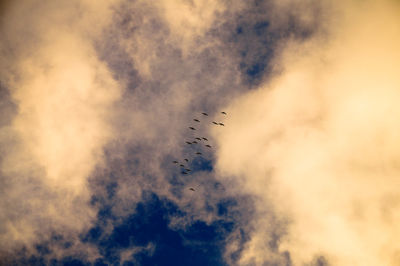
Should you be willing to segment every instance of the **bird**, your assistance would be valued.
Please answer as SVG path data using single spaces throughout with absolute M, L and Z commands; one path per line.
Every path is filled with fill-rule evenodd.
M 223 123 L 219 123 L 219 125 L 224 126 L 224 124 Z
M 196 190 L 193 188 L 189 188 L 189 190 L 194 191 Z
M 199 122 L 201 122 L 197 119 L 193 119 L 194 121 Z
M 190 172 L 192 170 L 190 169 L 185 169 L 185 171 Z
M 193 130 L 197 130 L 193 127 L 189 127 L 189 129 Z
M 183 171 L 181 173 L 185 175 L 186 174 L 188 173 Z
M 192 141 L 193 144 L 197 144 L 199 142 L 195 141 Z
M 208 116 L 208 114 L 203 112 L 202 114 L 206 116 Z
M 211 148 L 211 146 L 207 144 L 207 145 L 204 146 Z
M 208 141 L 208 139 L 204 137 L 202 137 L 203 140 Z
M 226 112 L 222 111 L 221 113 L 225 115 L 226 115 Z
M 186 143 L 190 145 L 191 144 L 193 143 L 186 141 Z
M 202 153 L 200 152 L 196 152 L 197 155 L 202 155 Z
M 201 141 L 201 138 L 196 137 L 195 139 Z
M 188 162 L 188 159 L 187 158 L 183 159 L 187 162 Z
M 216 125 L 218 125 L 218 123 L 214 121 L 212 123 Z
M 186 167 L 182 164 L 180 164 L 180 167 Z
M 178 164 L 178 161 L 173 161 L 174 164 Z

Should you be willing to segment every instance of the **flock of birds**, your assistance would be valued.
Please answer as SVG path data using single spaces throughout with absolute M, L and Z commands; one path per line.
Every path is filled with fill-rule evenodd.
M 205 137 L 201 136 L 197 136 L 192 140 L 186 141 L 184 142 L 188 145 L 202 145 L 204 142 L 204 146 L 210 149 L 213 147 L 209 144 L 209 140 Z M 185 175 L 190 174 L 191 170 L 192 171 L 189 167 L 189 160 L 188 158 L 184 158 L 182 162 L 175 160 L 173 162 L 174 164 L 179 165 L 182 174 Z M 212 121 L 211 123 L 217 126 L 225 126 L 224 123 L 220 122 Z M 198 150 L 194 153 L 198 156 L 202 156 L 202 153 Z M 209 116 L 207 113 L 204 112 L 200 114 L 205 118 Z M 193 126 L 187 127 L 191 130 L 194 131 L 198 130 Z M 197 123 L 201 123 L 202 122 L 198 119 L 196 118 L 192 119 Z M 195 192 L 195 189 L 191 187 L 188 189 Z M 220 114 L 226 115 L 228 114 L 224 111 Z

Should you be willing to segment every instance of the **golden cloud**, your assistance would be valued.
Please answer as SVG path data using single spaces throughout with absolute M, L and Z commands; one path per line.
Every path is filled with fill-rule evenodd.
M 323 256 L 333 265 L 399 265 L 400 247 L 400 227 L 398 221 L 400 217 L 399 169 L 400 147 L 399 137 L 400 61 L 400 36 L 399 3 L 394 1 L 343 1 L 332 8 L 327 32 L 318 34 L 308 42 L 288 41 L 282 45 L 282 52 L 274 60 L 275 68 L 281 71 L 280 75 L 264 83 L 258 90 L 251 92 L 236 100 L 229 107 L 230 121 L 225 134 L 214 132 L 219 141 L 218 161 L 217 168 L 221 175 L 236 175 L 244 191 L 256 195 L 259 200 L 257 207 L 259 214 L 254 223 L 256 229 L 243 254 L 240 262 L 244 265 L 253 262 L 259 265 L 268 260 L 269 220 L 265 214 L 270 207 L 283 221 L 289 221 L 287 234 L 281 239 L 280 250 L 290 252 L 294 266 L 309 263 L 316 257 Z
M 101 165 L 103 148 L 112 138 L 113 130 L 109 123 L 112 113 L 113 103 L 120 98 L 120 88 L 103 62 L 98 59 L 92 42 L 109 22 L 111 1 L 66 1 L 56 3 L 51 1 L 24 1 L 24 3 L 12 3 L 6 13 L 1 27 L 5 37 L 0 47 L 5 59 L 2 63 L 0 75 L 17 106 L 17 112 L 13 118 L 11 124 L 1 129 L 1 143 L 7 150 L 2 159 L 1 170 L 4 183 L 4 192 L 1 196 L 0 244 L 3 250 L 10 250 L 23 244 L 29 248 L 31 244 L 44 239 L 54 232 L 67 235 L 89 227 L 96 211 L 89 205 L 90 194 L 87 187 L 87 179 L 96 166 Z M 6 117 L 14 114 L 1 114 Z M 96 27 L 91 26 L 96 22 Z

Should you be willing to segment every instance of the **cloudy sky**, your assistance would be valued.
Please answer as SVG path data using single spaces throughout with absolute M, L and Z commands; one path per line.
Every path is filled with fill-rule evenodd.
M 34 0 L 0 2 L 0 265 L 198 265 L 355 266 L 400 266 L 400 2 L 396 0 L 314 0 L 163 0 L 155 1 L 133 0 Z M 192 171 L 185 176 L 173 160 L 185 163 Z M 204 147 L 205 141 L 190 145 L 184 143 L 205 136 L 212 148 Z M 225 126 L 214 126 L 211 121 L 223 122 Z

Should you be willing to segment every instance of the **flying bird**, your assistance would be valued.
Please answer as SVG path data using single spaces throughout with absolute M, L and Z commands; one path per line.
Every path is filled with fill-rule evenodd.
M 178 161 L 173 161 L 174 164 L 178 164 Z
M 193 119 L 194 121 L 199 122 L 201 122 L 197 119 Z
M 190 169 L 185 169 L 185 171 L 190 172 L 192 170 Z
M 197 155 L 202 155 L 202 153 L 200 152 L 196 152 Z
M 189 188 L 189 190 L 194 191 L 196 190 L 193 188 Z
M 186 141 L 186 143 L 190 145 L 191 144 L 193 143 Z
M 202 137 L 203 140 L 208 141 L 208 139 L 204 137 Z
M 219 125 L 224 126 L 224 124 L 223 123 L 219 123 Z
M 196 137 L 195 139 L 201 141 L 201 138 Z
M 214 121 L 212 123 L 216 125 L 218 125 L 218 123 Z
M 207 145 L 204 146 L 211 148 L 211 146 L 207 144 Z
M 193 144 L 197 144 L 199 142 L 195 141 L 192 141 Z
M 202 114 L 206 116 L 208 116 L 208 114 L 203 112 Z
M 193 127 L 189 127 L 189 129 L 193 130 L 197 130 Z
M 182 164 L 180 164 L 180 167 L 186 167 Z
M 226 115 L 226 112 L 222 111 L 224 112 L 220 112 L 225 115 Z
M 187 158 L 183 159 L 187 162 L 188 162 L 188 159 Z
M 188 173 L 183 171 L 181 173 L 185 175 Z

